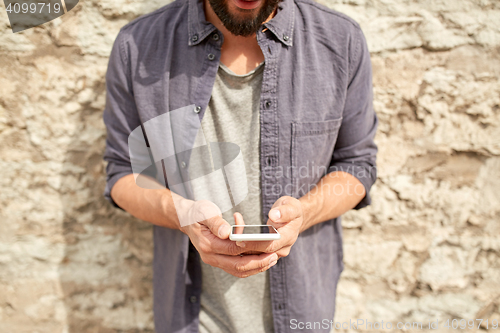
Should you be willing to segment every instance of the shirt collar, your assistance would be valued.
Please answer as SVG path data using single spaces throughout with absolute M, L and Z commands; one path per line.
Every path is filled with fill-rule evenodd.
M 276 37 L 279 40 L 284 44 L 288 46 L 293 46 L 293 37 L 294 15 L 295 8 L 293 0 L 282 0 L 278 5 L 277 13 L 271 20 L 263 24 L 263 26 L 269 29 Z
M 188 44 L 191 46 L 199 44 L 202 41 L 212 32 L 216 29 L 214 25 L 207 21 L 205 17 L 203 4 L 203 0 L 188 0 L 188 38 L 189 36 Z
M 288 46 L 293 46 L 293 36 L 294 14 L 295 7 L 293 1 L 294 0 L 282 0 L 278 5 L 277 14 L 270 20 L 262 26 L 268 29 L 284 44 Z M 206 21 L 203 4 L 203 0 L 188 0 L 188 44 L 191 46 L 199 44 L 202 41 L 216 29 L 210 22 Z

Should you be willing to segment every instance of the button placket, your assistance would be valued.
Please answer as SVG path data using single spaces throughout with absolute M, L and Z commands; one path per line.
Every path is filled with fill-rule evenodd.
M 283 185 L 282 179 L 277 179 L 276 169 L 280 163 L 278 153 L 278 139 L 279 135 L 278 118 L 278 112 L 279 102 L 277 99 L 277 82 L 280 47 L 270 45 L 273 41 L 263 34 L 259 34 L 257 38 L 265 57 L 265 67 L 263 75 L 263 81 L 261 93 L 261 107 L 260 111 L 261 119 L 261 133 L 266 133 L 261 138 L 261 147 L 262 169 L 267 169 L 262 172 L 261 176 L 262 192 L 263 218 L 266 220 L 265 212 L 269 211 L 272 205 L 279 197 L 283 193 L 276 193 L 275 185 Z M 279 332 L 287 330 L 285 321 L 287 310 L 286 304 L 285 277 L 284 263 L 274 266 L 270 271 L 271 297 L 278 321 L 277 326 Z
M 205 59 L 200 69 L 200 78 L 199 82 L 203 82 L 202 78 L 205 78 L 206 82 L 214 82 L 213 79 L 216 75 L 218 68 L 217 60 L 220 53 L 220 42 L 213 42 L 209 39 L 207 43 L 201 42 L 199 46 L 204 48 L 204 55 L 202 55 Z M 205 109 L 209 102 L 213 87 L 205 84 L 198 84 L 195 90 L 194 96 L 196 96 L 193 102 L 195 105 L 193 112 L 199 115 L 201 121 Z M 223 38 L 214 30 L 208 37 L 213 39 L 215 35 L 218 35 L 219 40 Z
M 267 133 L 261 137 L 261 145 L 262 167 L 269 170 L 262 175 L 263 207 L 264 211 L 270 208 L 274 202 L 278 197 L 272 193 L 273 186 L 276 182 L 275 176 L 273 171 L 278 163 L 277 149 L 278 131 L 278 120 L 276 107 L 277 77 L 276 73 L 278 65 L 277 52 L 271 55 L 272 40 L 265 37 L 265 34 L 259 34 L 258 39 L 259 44 L 264 51 L 265 59 L 266 64 L 263 75 L 263 83 L 261 93 L 261 108 L 260 112 L 261 118 L 261 133 Z M 269 49 L 269 53 L 265 51 Z

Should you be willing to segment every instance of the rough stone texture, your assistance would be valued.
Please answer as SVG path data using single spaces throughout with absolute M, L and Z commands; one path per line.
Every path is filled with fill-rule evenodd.
M 336 321 L 340 323 L 355 319 L 396 323 L 422 322 L 425 331 L 429 322 L 439 319 L 441 327 L 446 319 L 500 319 L 500 1 L 490 0 L 319 0 L 324 4 L 350 15 L 362 25 L 371 51 L 374 75 L 375 104 L 380 120 L 377 142 L 379 146 L 379 179 L 372 191 L 374 205 L 364 210 L 347 213 L 344 219 L 345 268 L 338 290 Z M 105 132 L 101 117 L 104 106 L 104 75 L 111 46 L 119 28 L 132 19 L 163 5 L 166 1 L 84 0 L 68 14 L 45 25 L 16 34 L 11 34 L 3 4 L 0 19 L 0 167 L 5 175 L 0 180 L 0 332 L 152 332 L 152 249 L 151 226 L 109 206 L 102 197 L 104 182 L 104 164 L 102 160 Z

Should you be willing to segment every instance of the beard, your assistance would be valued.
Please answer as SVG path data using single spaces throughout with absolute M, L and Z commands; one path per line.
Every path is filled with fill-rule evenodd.
M 264 2 L 263 6 L 259 9 L 258 13 L 252 17 L 244 18 L 240 18 L 230 12 L 227 2 L 232 0 L 208 0 L 210 5 L 227 30 L 233 34 L 233 35 L 247 37 L 257 32 L 262 24 L 274 11 L 281 0 L 263 0 Z M 250 13 L 252 10 L 239 9 L 240 12 L 244 14 Z

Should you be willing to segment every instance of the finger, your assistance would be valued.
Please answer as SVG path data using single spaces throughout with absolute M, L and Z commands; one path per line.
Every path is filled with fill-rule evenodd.
M 291 250 L 292 246 L 285 246 L 275 253 L 278 255 L 279 259 L 280 258 L 288 256 Z
M 241 226 L 245 225 L 242 215 L 240 213 L 236 212 L 235 214 L 234 212 L 234 217 L 236 225 Z M 236 227 L 233 229 L 235 234 L 243 234 L 243 229 L 245 228 L 240 227 Z M 237 240 L 236 245 L 240 247 L 245 247 L 245 242 L 239 241 L 238 242 Z
M 237 225 L 245 225 L 245 223 L 241 214 L 242 213 L 237 212 L 233 214 L 235 221 L 236 226 Z
M 294 242 L 291 239 L 291 238 L 284 234 L 282 239 L 273 241 L 254 241 L 246 242 L 245 252 L 243 252 L 244 255 L 251 254 L 274 253 L 278 254 L 279 258 L 288 256 L 289 253 Z
M 211 237 L 206 237 L 211 239 L 207 242 L 209 242 L 209 246 L 210 250 L 209 252 L 222 255 L 235 256 L 247 251 L 244 248 L 237 246 L 235 241 L 232 241 L 228 239 L 221 239 L 215 235 L 211 235 Z
M 206 239 L 205 245 L 202 251 L 209 252 L 213 254 L 225 255 L 230 256 L 234 256 L 245 253 L 273 253 L 279 250 L 285 246 L 289 245 L 289 237 L 286 237 L 286 233 L 282 235 L 281 240 L 267 241 L 251 241 L 243 242 L 246 246 L 238 246 L 237 243 L 228 239 L 221 239 L 212 234 L 211 231 L 207 230 L 208 236 Z
M 279 249 L 280 245 L 278 244 L 279 240 L 275 241 L 252 241 L 240 242 L 236 242 L 236 245 L 244 249 L 245 253 L 250 251 L 254 252 L 269 253 L 275 252 L 274 249 Z
M 270 265 L 275 263 L 278 259 L 278 255 L 274 253 L 256 255 L 234 256 L 216 255 L 217 266 L 229 273 L 235 275 L 235 274 L 242 275 L 251 271 L 258 270 L 266 270 Z
M 233 274 L 232 275 L 237 277 L 240 278 L 245 278 L 264 272 L 274 266 L 277 262 L 277 261 L 272 262 L 269 266 L 252 270 L 241 273 L 231 273 Z M 231 274 L 229 271 L 228 273 L 230 273 Z
M 245 225 L 242 215 L 239 213 L 237 212 L 233 214 L 233 215 L 235 222 L 236 225 L 241 226 Z M 232 229 L 235 234 L 242 234 L 243 232 L 243 228 L 237 227 Z M 237 244 L 239 243 L 238 241 Z
M 265 252 L 261 251 L 248 251 L 244 250 L 246 251 L 241 254 L 242 255 L 247 255 L 258 254 L 262 254 Z

